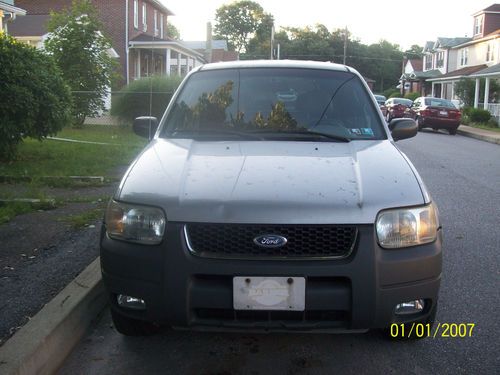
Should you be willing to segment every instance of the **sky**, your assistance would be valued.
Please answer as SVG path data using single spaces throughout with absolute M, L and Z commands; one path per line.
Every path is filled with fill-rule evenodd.
M 271 13 L 274 17 L 277 31 L 282 26 L 302 27 L 319 23 L 323 24 L 330 30 L 347 27 L 353 36 L 365 44 L 376 43 L 383 38 L 406 49 L 415 44 L 423 46 L 427 40 L 434 40 L 438 37 L 456 37 L 471 36 L 473 25 L 472 14 L 493 4 L 493 0 L 365 0 L 302 0 L 254 0 L 262 6 L 266 12 Z M 206 23 L 210 21 L 214 23 L 216 9 L 225 4 L 230 4 L 233 0 L 159 0 L 176 15 L 169 17 L 169 22 L 173 23 L 180 31 L 182 40 L 206 40 Z

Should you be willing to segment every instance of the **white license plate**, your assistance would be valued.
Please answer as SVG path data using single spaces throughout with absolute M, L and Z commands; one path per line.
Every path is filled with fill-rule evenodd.
M 439 111 L 439 115 L 444 116 L 448 116 L 448 112 L 446 111 Z
M 233 306 L 235 310 L 275 310 L 304 311 L 305 307 L 305 278 L 301 277 L 260 277 L 233 277 Z

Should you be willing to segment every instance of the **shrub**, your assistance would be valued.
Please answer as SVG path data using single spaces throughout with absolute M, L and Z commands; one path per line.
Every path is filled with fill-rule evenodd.
M 416 99 L 421 96 L 419 92 L 413 92 L 405 94 L 404 98 L 414 101 Z
M 490 112 L 486 110 L 477 108 L 472 108 L 474 109 L 471 109 L 468 115 L 472 123 L 473 122 L 482 123 L 486 123 L 490 120 L 491 116 Z
M 12 160 L 16 153 L 18 144 L 26 137 L 32 137 L 40 140 L 44 137 L 57 133 L 61 128 L 70 122 L 70 113 L 71 103 L 69 89 L 63 79 L 60 71 L 55 64 L 53 58 L 47 54 L 25 44 L 16 41 L 12 38 L 0 32 L 0 160 Z
M 113 96 L 111 114 L 119 117 L 124 123 L 132 123 L 136 117 L 150 115 L 160 119 L 168 105 L 173 94 L 181 82 L 182 78 L 177 76 L 155 76 L 150 78 L 146 78 L 135 81 L 124 87 L 122 91 L 117 93 Z
M 390 89 L 388 89 L 383 92 L 383 95 L 387 97 L 385 98 L 396 97 L 400 96 L 400 91 L 398 89 L 392 88 Z

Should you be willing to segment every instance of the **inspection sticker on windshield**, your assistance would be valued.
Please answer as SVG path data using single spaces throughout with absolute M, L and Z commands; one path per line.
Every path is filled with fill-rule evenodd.
M 369 136 L 373 136 L 374 134 L 372 129 L 370 128 L 351 128 L 353 129 L 349 129 L 351 134 L 357 135 L 359 136 L 364 135 Z
M 249 277 L 233 277 L 233 306 L 235 310 L 275 310 L 304 311 L 305 307 L 305 277 Z

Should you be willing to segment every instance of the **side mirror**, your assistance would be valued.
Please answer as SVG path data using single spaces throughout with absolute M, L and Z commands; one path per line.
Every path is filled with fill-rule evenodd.
M 148 138 L 150 140 L 152 139 L 158 127 L 158 121 L 156 117 L 143 116 L 135 119 L 133 123 L 133 129 L 134 133 L 142 137 Z
M 418 131 L 418 127 L 416 123 L 413 119 L 405 118 L 392 119 L 388 126 L 391 132 L 392 138 L 396 141 L 409 138 L 416 136 Z

